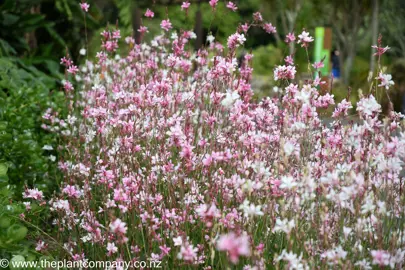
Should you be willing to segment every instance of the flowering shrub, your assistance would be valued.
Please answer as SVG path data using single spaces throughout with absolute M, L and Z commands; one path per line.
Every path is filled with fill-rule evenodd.
M 299 84 L 295 80 L 296 72 L 292 55 L 285 64 L 275 67 L 274 74 L 279 85 L 279 97 L 265 98 L 257 103 L 251 101 L 253 93 L 250 86 L 253 56 L 247 53 L 239 68 L 235 51 L 246 41 L 246 34 L 250 27 L 261 27 L 268 32 L 277 31 L 256 12 L 254 19 L 229 37 L 226 50 L 209 36 L 209 46 L 194 53 L 187 49 L 194 33 L 187 31 L 175 32 L 168 18 L 161 22 L 162 33 L 149 43 L 135 44 L 131 36 L 125 39 L 131 51 L 125 57 L 118 53 L 119 30 L 102 32 L 103 44 L 96 63 L 88 62 L 80 71 L 67 57 L 63 60 L 68 72 L 80 77 L 83 81 L 77 89 L 65 81 L 65 91 L 71 102 L 67 119 L 55 121 L 51 110 L 46 113 L 50 122 L 46 129 L 60 132 L 67 142 L 62 147 L 59 165 L 64 174 L 62 192 L 47 202 L 56 216 L 55 224 L 60 231 L 56 239 L 61 242 L 68 257 L 78 260 L 161 260 L 166 268 L 174 269 L 194 265 L 206 269 L 221 269 L 237 264 L 245 269 L 263 269 L 273 267 L 292 269 L 314 269 L 320 266 L 346 269 L 355 268 L 369 269 L 373 266 L 400 268 L 404 267 L 404 205 L 402 163 L 405 153 L 405 143 L 400 122 L 402 115 L 392 112 L 382 121 L 381 108 L 372 94 L 362 97 L 357 105 L 358 121 L 350 125 L 343 122 L 352 106 L 346 99 L 335 105 L 332 93 L 320 93 L 319 85 L 323 83 L 319 78 Z M 290 32 L 286 42 L 298 42 L 306 51 L 314 39 L 304 30 L 297 38 Z M 378 74 L 372 91 L 386 91 L 392 84 L 389 76 Z M 317 111 L 335 106 L 331 125 L 324 124 Z M 38 192 L 28 190 L 25 196 L 41 201 L 45 200 Z M 227 8 L 236 10 L 237 6 L 229 1 Z M 146 11 L 146 16 L 153 17 L 151 9 Z M 215 13 L 216 0 L 210 2 Z

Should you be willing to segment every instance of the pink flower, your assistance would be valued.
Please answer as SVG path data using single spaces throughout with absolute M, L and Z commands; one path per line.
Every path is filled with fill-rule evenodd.
M 107 60 L 107 54 L 104 52 L 98 52 L 97 51 L 96 56 L 99 60 L 101 62 L 105 62 L 103 61 Z
M 213 224 L 213 220 L 221 217 L 221 213 L 220 210 L 219 211 L 213 202 L 210 207 L 208 204 L 203 204 L 196 208 L 196 211 L 201 218 L 206 222 L 207 227 L 211 227 Z
M 37 242 L 37 244 L 35 250 L 37 251 L 41 251 L 45 250 L 48 246 L 44 241 L 40 240 Z
M 274 71 L 274 80 L 276 81 L 282 79 L 294 79 L 295 77 L 296 71 L 295 66 L 290 66 L 280 65 L 282 66 L 277 66 L 275 70 Z
M 115 30 L 112 35 L 112 38 L 115 39 L 120 39 L 121 38 L 120 31 L 121 30 Z
M 212 8 L 215 8 L 219 0 L 210 0 L 209 3 Z
M 69 92 L 73 90 L 74 88 L 71 82 L 67 81 L 66 80 L 63 84 L 63 86 L 66 92 Z
M 375 55 L 373 56 L 378 56 L 376 55 L 380 56 L 390 49 L 390 47 L 386 46 L 387 47 L 382 47 L 375 45 L 371 46 L 371 47 L 377 50 L 377 52 L 373 54 Z
M 381 266 L 388 266 L 390 263 L 391 254 L 384 250 L 372 250 L 371 253 L 373 260 L 372 264 L 375 264 Z
M 197 253 L 198 249 L 196 248 L 194 248 L 194 246 L 188 243 L 185 243 L 185 245 L 182 245 L 179 253 L 178 254 L 178 259 L 182 259 L 189 262 L 192 262 L 197 259 Z
M 43 192 L 38 190 L 39 189 L 35 188 L 33 189 L 27 189 L 23 194 L 23 198 L 29 198 L 37 200 L 42 200 L 43 198 Z
M 23 202 L 23 204 L 24 204 L 27 211 L 31 210 L 31 203 L 29 202 Z
M 88 10 L 90 6 L 88 3 L 85 2 L 80 4 L 82 10 L 86 12 L 88 12 Z
M 208 154 L 206 154 L 202 162 L 204 166 L 208 167 L 212 164 L 213 160 L 212 156 Z
M 127 230 L 126 223 L 121 221 L 121 219 L 117 218 L 117 219 L 113 221 L 110 225 L 110 230 L 115 233 L 120 234 L 126 234 Z
M 72 255 L 73 262 L 74 261 L 76 261 L 85 260 L 85 256 L 83 252 L 82 254 L 76 254 Z
M 79 198 L 81 195 L 80 191 L 77 190 L 75 186 L 69 185 L 67 185 L 62 191 L 62 193 L 67 194 L 68 197 Z
M 285 61 L 287 65 L 293 66 L 294 65 L 294 61 L 291 55 L 289 55 L 285 57 L 284 61 Z
M 188 9 L 190 6 L 190 2 L 186 1 L 188 2 L 183 2 L 181 6 L 181 9 L 184 10 L 188 10 Z
M 276 27 L 275 27 L 270 23 L 266 23 L 262 26 L 265 31 L 270 34 L 272 33 L 276 33 L 277 31 L 276 32 Z
M 67 69 L 67 73 L 68 72 L 72 74 L 76 74 L 79 70 L 77 66 L 73 65 L 72 65 Z
M 162 245 L 164 246 L 159 246 L 159 248 L 162 252 L 162 255 L 168 255 L 171 249 L 172 248 L 165 246 L 167 245 Z
M 245 33 L 247 33 L 250 27 L 249 24 L 245 23 L 246 24 L 241 25 L 242 31 Z
M 236 34 L 231 35 L 228 39 L 228 48 L 233 49 L 240 46 L 241 45 L 243 45 L 246 40 L 244 34 L 234 33 Z
M 259 22 L 263 21 L 263 20 L 262 16 L 260 12 L 257 12 L 253 14 L 254 21 Z
M 298 37 L 299 39 L 297 43 L 302 45 L 300 46 L 303 47 L 308 47 L 308 45 L 309 43 L 314 41 L 313 36 L 312 38 L 309 34 L 309 32 L 303 31 Z
M 295 35 L 293 34 L 295 33 L 288 33 L 286 36 L 285 42 L 288 43 L 294 42 L 296 39 Z
M 118 49 L 118 44 L 117 40 L 109 40 L 105 42 L 101 45 L 108 51 L 111 52 L 116 51 L 117 47 Z
M 153 12 L 149 9 L 147 9 L 144 15 L 145 17 L 152 18 L 154 17 L 154 12 Z
M 165 20 L 163 20 L 160 25 L 162 29 L 166 30 L 164 31 L 169 31 L 172 27 L 172 25 L 169 19 Z
M 111 33 L 108 31 L 104 30 L 100 33 L 104 38 L 105 39 L 109 39 L 111 37 Z
M 125 42 L 128 44 L 134 44 L 135 43 L 135 39 L 133 37 L 129 36 L 125 38 Z
M 237 8 L 236 4 L 235 4 L 232 2 L 230 0 L 226 6 L 229 10 L 230 9 L 235 12 L 238 8 Z
M 118 249 L 114 243 L 108 243 L 107 246 L 107 251 L 108 251 L 107 255 L 110 256 L 118 251 Z
M 62 58 L 61 59 L 60 65 L 61 64 L 62 64 L 66 66 L 67 67 L 71 66 L 73 63 L 73 61 L 71 59 L 64 57 Z
M 318 61 L 320 62 L 316 62 L 312 65 L 315 69 L 319 69 L 324 67 L 324 65 L 322 61 Z
M 231 232 L 231 233 L 224 235 L 221 236 L 218 241 L 217 245 L 217 249 L 221 251 L 226 251 L 231 262 L 235 264 L 238 263 L 240 255 L 241 256 L 250 256 L 251 252 L 250 248 L 250 244 L 248 236 L 245 234 L 238 236 L 234 234 L 236 233 Z
M 146 33 L 149 32 L 147 27 L 145 26 L 140 26 L 140 29 L 139 27 L 138 32 L 142 33 Z

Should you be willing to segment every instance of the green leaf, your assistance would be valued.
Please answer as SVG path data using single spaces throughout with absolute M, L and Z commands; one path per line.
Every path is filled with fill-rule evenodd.
M 9 265 L 10 269 L 21 269 L 20 267 L 16 267 L 13 265 L 19 265 L 23 262 L 25 262 L 25 260 L 24 256 L 20 255 L 14 255 L 11 259 L 11 261 Z
M 6 229 L 7 228 L 11 225 L 11 220 L 10 218 L 6 216 L 2 216 L 1 218 L 0 216 L 0 228 Z
M 0 163 L 0 176 L 6 176 L 7 174 L 8 166 L 4 163 Z
M 13 9 L 17 1 L 13 0 L 7 0 L 0 6 L 0 10 L 5 11 L 5 10 L 9 10 Z
M 0 131 L 5 131 L 7 128 L 8 122 L 6 121 L 0 121 Z
M 16 50 L 5 40 L 4 39 L 0 39 L 0 44 L 2 52 L 2 55 L 9 56 L 9 55 L 13 55 L 17 54 Z
M 3 188 L 8 185 L 9 181 L 9 179 L 7 175 L 3 175 L 5 176 L 0 176 L 0 188 Z
M 28 229 L 24 226 L 17 224 L 15 224 L 8 228 L 7 233 L 7 237 L 11 240 L 17 242 L 23 240 L 26 236 L 28 232 Z
M 4 26 L 10 26 L 14 24 L 19 20 L 19 16 L 12 14 L 8 13 L 4 13 L 6 14 L 3 14 L 3 22 L 2 22 Z

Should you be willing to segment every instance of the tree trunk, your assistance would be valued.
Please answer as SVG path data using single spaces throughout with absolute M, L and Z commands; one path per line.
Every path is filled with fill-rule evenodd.
M 344 67 L 343 82 L 347 85 L 349 84 L 350 80 L 350 74 L 352 70 L 353 65 L 355 56 L 355 46 L 350 46 L 348 49 L 348 50 Z
M 25 37 L 26 41 L 29 46 L 31 50 L 35 50 L 38 48 L 38 44 L 35 32 L 35 29 L 34 31 L 27 33 L 25 33 Z M 40 14 L 40 5 L 39 5 L 32 7 L 29 12 L 31 14 Z
M 132 3 L 131 9 L 132 11 L 132 24 L 134 33 L 133 34 L 136 43 L 139 44 L 141 43 L 141 33 L 137 31 L 140 28 L 142 21 L 141 22 L 142 14 L 142 13 L 139 7 L 136 3 Z
M 203 44 L 203 32 L 202 17 L 201 4 L 201 0 L 199 0 L 198 3 L 198 10 L 196 14 L 195 28 L 195 32 L 197 36 L 195 43 L 195 49 L 197 50 L 201 48 Z
M 378 27 L 379 21 L 378 23 L 379 7 L 379 0 L 373 0 L 373 8 L 371 20 L 372 20 L 372 45 L 373 45 L 377 44 L 378 36 Z M 370 72 L 373 72 L 375 68 L 375 60 L 374 51 L 372 48 L 370 56 Z

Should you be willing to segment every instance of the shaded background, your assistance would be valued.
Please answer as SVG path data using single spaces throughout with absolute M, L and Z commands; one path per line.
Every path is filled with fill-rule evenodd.
M 182 28 L 194 30 L 198 36 L 195 47 L 201 47 L 210 30 L 219 41 L 224 41 L 226 37 L 234 32 L 238 23 L 250 20 L 253 12 L 260 11 L 264 18 L 275 25 L 278 31 L 276 35 L 268 35 L 263 30 L 255 28 L 249 31 L 246 49 L 256 52 L 255 70 L 256 74 L 269 75 L 275 64 L 281 62 L 282 56 L 288 52 L 285 45 L 282 41 L 287 33 L 293 31 L 297 34 L 305 27 L 313 36 L 315 27 L 324 26 L 333 28 L 332 46 L 341 52 L 342 79 L 345 84 L 360 88 L 375 63 L 372 59 L 370 44 L 376 43 L 378 33 L 382 33 L 384 42 L 390 45 L 389 57 L 383 63 L 391 67 L 397 59 L 405 56 L 405 1 L 397 0 L 270 0 L 234 0 L 238 7 L 237 12 L 232 12 L 225 8 L 225 1 L 220 1 L 215 19 L 207 0 L 193 0 L 187 16 L 179 9 L 182 1 L 172 0 L 89 0 L 90 10 L 86 17 L 89 40 L 90 55 L 94 55 L 99 46 L 99 32 L 109 23 L 113 24 L 117 22 L 124 35 L 129 35 L 143 23 L 149 27 L 148 38 L 160 32 L 159 22 L 168 15 L 176 29 Z M 0 9 L 0 53 L 2 57 L 17 58 L 27 64 L 31 64 L 49 74 L 57 76 L 59 58 L 68 50 L 76 61 L 79 50 L 85 46 L 84 14 L 80 9 L 78 0 L 3 0 Z M 155 18 L 151 21 L 142 16 L 148 7 L 155 12 Z M 299 67 L 305 65 L 305 56 L 297 53 Z
M 99 32 L 109 24 L 118 24 L 124 36 L 131 35 L 139 39 L 133 29 L 138 29 L 141 24 L 147 25 L 150 32 L 147 37 L 151 37 L 160 32 L 160 21 L 169 16 L 175 29 L 184 29 L 193 30 L 197 33 L 196 49 L 202 46 L 209 31 L 220 41 L 224 42 L 229 35 L 235 32 L 236 26 L 240 23 L 251 19 L 253 12 L 260 11 L 265 19 L 277 27 L 277 35 L 268 35 L 261 29 L 254 28 L 249 31 L 245 48 L 255 53 L 254 66 L 255 79 L 253 83 L 259 96 L 267 95 L 271 82 L 270 76 L 274 65 L 281 63 L 284 55 L 294 52 L 282 42 L 286 34 L 293 31 L 297 34 L 305 27 L 313 35 L 316 26 L 330 27 L 333 31 L 332 38 L 332 48 L 340 50 L 341 76 L 341 86 L 344 90 L 349 85 L 355 90 L 365 88 L 369 71 L 375 69 L 375 62 L 370 45 L 375 44 L 379 33 L 383 34 L 383 42 L 391 47 L 383 63 L 393 74 L 396 81 L 396 94 L 403 92 L 403 77 L 405 50 L 405 1 L 395 0 L 234 0 L 238 7 L 237 12 L 231 12 L 225 6 L 225 1 L 220 1 L 214 18 L 207 0 L 193 0 L 187 16 L 180 8 L 182 1 L 174 0 L 91 0 L 89 13 L 85 14 L 80 9 L 78 0 L 3 0 L 0 9 L 0 56 L 23 65 L 32 66 L 54 78 L 61 78 L 59 60 L 68 50 L 75 61 L 83 61 L 79 57 L 79 50 L 85 46 L 85 26 L 83 16 L 86 16 L 87 28 L 89 39 L 89 55 L 94 56 L 99 47 Z M 295 56 L 299 71 L 306 72 L 306 55 L 299 50 Z M 147 7 L 155 11 L 155 17 L 152 21 L 143 16 Z M 353 90 L 354 99 L 357 94 Z

